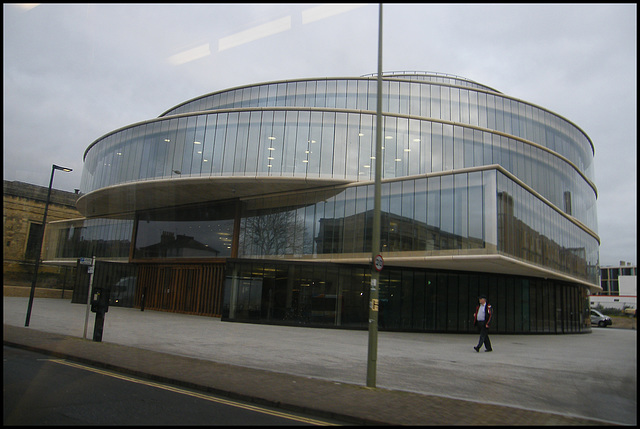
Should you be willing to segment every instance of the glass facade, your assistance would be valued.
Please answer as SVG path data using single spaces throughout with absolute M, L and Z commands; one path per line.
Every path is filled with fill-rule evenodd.
M 369 181 L 373 179 L 375 162 L 375 114 L 298 110 L 245 110 L 237 112 L 190 114 L 191 116 L 160 120 L 136 126 L 108 136 L 90 148 L 85 157 L 81 191 L 86 193 L 111 186 L 150 180 L 193 177 L 292 177 L 308 179 L 330 179 L 354 181 Z M 498 164 L 553 203 L 597 233 L 596 188 L 582 170 L 562 155 L 540 145 L 492 131 L 438 121 L 386 114 L 384 124 L 383 180 L 419 174 Z
M 495 310 L 492 330 L 497 333 L 574 333 L 590 331 L 590 325 L 587 290 L 580 287 L 544 279 L 402 268 L 389 268 L 380 273 L 380 303 L 379 330 L 464 333 L 476 332 L 472 319 L 479 294 L 486 292 Z M 368 309 L 371 268 L 367 266 L 347 266 L 335 264 L 264 262 L 232 260 L 228 263 L 222 316 L 224 320 L 285 324 L 299 326 L 337 327 L 360 329 L 368 329 Z
M 105 256 L 145 265 L 145 278 L 153 278 L 153 264 L 226 264 L 224 317 L 229 320 L 259 320 L 271 323 L 303 319 L 312 324 L 361 327 L 367 311 L 360 301 L 367 291 L 366 265 L 371 254 L 376 125 L 376 76 L 349 78 L 300 79 L 243 86 L 208 94 L 174 107 L 157 118 L 118 129 L 94 141 L 85 152 L 79 207 L 89 215 L 91 204 L 109 208 L 106 217 L 57 224 L 47 232 L 58 244 L 49 249 L 51 260 L 86 255 L 103 245 Z M 382 254 L 394 267 L 385 270 L 381 300 L 381 329 L 467 332 L 469 309 L 479 290 L 489 294 L 502 319 L 502 332 L 579 332 L 591 329 L 582 320 L 589 292 L 599 290 L 596 202 L 597 192 L 593 179 L 593 143 L 579 127 L 556 114 L 461 77 L 436 73 L 392 72 L 383 77 Z M 138 206 L 127 191 L 143 187 L 155 203 Z M 172 191 L 203 196 L 188 205 L 172 204 Z M 484 257 L 494 262 L 488 272 L 468 261 Z M 446 258 L 452 262 L 444 270 L 433 270 L 431 262 Z M 228 182 L 242 191 L 239 197 L 221 191 Z M 130 206 L 117 205 L 119 191 Z M 286 183 L 287 188 L 269 187 L 270 183 Z

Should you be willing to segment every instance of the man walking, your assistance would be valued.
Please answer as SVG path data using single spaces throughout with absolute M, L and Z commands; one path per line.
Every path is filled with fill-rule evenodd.
M 488 303 L 485 295 L 478 296 L 479 302 L 474 315 L 474 325 L 479 328 L 480 335 L 478 345 L 474 347 L 475 351 L 478 352 L 484 342 L 485 352 L 492 352 L 492 346 L 488 334 L 493 312 L 492 306 Z

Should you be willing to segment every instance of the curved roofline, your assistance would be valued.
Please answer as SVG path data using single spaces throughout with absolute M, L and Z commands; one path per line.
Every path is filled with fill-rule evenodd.
M 533 103 L 511 96 L 505 94 L 493 89 L 489 90 L 478 88 L 467 87 L 458 85 L 441 82 L 419 81 L 397 77 L 395 80 L 403 80 L 414 83 L 421 83 L 451 87 L 455 87 L 499 96 L 531 106 L 549 113 L 569 123 L 584 135 L 588 141 L 591 147 L 593 156 L 595 156 L 595 147 L 591 139 L 585 131 L 572 121 L 561 115 L 551 110 Z M 237 86 L 204 94 L 185 101 L 168 109 L 156 118 L 166 118 L 167 113 L 180 107 L 206 97 L 217 94 L 250 87 L 282 83 L 321 80 L 369 80 L 373 78 L 364 76 L 357 77 L 329 77 L 301 78 L 261 82 L 257 83 Z M 434 71 L 433 75 L 440 75 L 446 77 L 453 77 L 482 86 L 486 88 L 490 88 L 487 86 L 463 77 L 441 73 L 437 74 Z M 392 77 L 383 75 L 383 79 Z M 400 72 L 390 72 L 394 74 Z M 295 108 L 300 106 L 290 106 Z
M 482 87 L 487 88 L 499 94 L 503 93 L 489 86 L 462 76 L 446 73 L 441 72 L 423 71 L 388 71 L 383 73 L 383 78 L 393 78 L 396 76 L 425 76 L 442 77 L 451 78 L 468 82 Z M 377 73 L 371 73 L 360 76 L 363 77 L 377 77 Z M 432 83 L 439 83 L 437 82 L 429 82 Z

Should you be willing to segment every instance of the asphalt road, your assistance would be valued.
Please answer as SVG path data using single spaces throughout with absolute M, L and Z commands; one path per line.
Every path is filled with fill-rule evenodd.
M 204 393 L 134 378 L 113 372 L 52 358 L 46 355 L 3 346 L 3 425 L 198 425 L 217 426 L 226 425 L 269 426 L 336 424 L 330 422 L 231 400 Z

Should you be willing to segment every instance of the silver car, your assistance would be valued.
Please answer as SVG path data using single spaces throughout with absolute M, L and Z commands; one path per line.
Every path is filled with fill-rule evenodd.
M 591 318 L 591 323 L 592 325 L 596 325 L 600 327 L 606 327 L 610 325 L 612 325 L 612 321 L 610 317 L 604 315 L 598 311 L 593 309 L 591 309 L 590 320 Z

